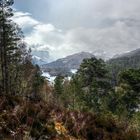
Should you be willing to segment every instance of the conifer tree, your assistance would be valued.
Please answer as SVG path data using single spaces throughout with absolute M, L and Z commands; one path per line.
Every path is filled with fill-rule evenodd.
M 23 35 L 22 34 L 21 30 L 18 28 L 17 24 L 14 23 L 11 18 L 13 16 L 13 12 L 11 6 L 13 5 L 14 1 L 12 0 L 0 0 L 0 61 L 1 69 L 0 74 L 1 72 L 0 82 L 1 92 L 8 94 L 11 92 L 12 87 L 12 77 L 14 77 L 12 74 L 17 71 L 12 71 L 15 70 L 17 65 L 21 62 L 21 53 L 19 45 L 21 44 Z
M 58 97 L 62 94 L 63 90 L 63 83 L 64 77 L 59 75 L 55 78 L 55 79 L 54 83 L 55 81 L 54 86 L 54 92 L 57 97 Z
M 106 68 L 105 62 L 101 59 L 92 58 L 88 59 L 84 59 L 76 75 L 77 79 L 81 84 L 82 88 L 85 92 L 86 93 L 83 99 L 86 103 L 89 108 L 94 108 L 94 111 L 100 111 L 100 109 L 103 105 L 103 101 L 104 97 L 108 94 L 108 92 L 110 89 L 110 81 L 107 69 Z

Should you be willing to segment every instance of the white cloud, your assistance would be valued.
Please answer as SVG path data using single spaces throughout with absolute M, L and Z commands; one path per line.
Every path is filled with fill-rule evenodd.
M 17 23 L 19 24 L 22 29 L 26 29 L 34 26 L 39 24 L 39 21 L 38 21 L 34 19 L 33 19 L 31 14 L 26 12 L 27 13 L 24 13 L 20 11 L 16 11 L 14 14 L 13 20 Z
M 102 50 L 106 52 L 107 56 L 108 57 L 112 57 L 113 55 L 121 53 L 135 49 L 140 47 L 140 22 L 137 17 L 138 16 L 135 16 L 131 18 L 127 17 L 128 18 L 119 18 L 113 19 L 111 20 L 112 24 L 107 25 L 109 26 L 95 27 L 87 27 L 81 26 L 65 30 L 65 32 L 63 29 L 59 29 L 52 24 L 50 23 L 45 23 L 38 21 L 32 17 L 32 15 L 28 13 L 18 12 L 17 12 L 14 18 L 14 19 L 24 30 L 28 29 L 29 30 L 25 38 L 26 42 L 34 49 L 39 50 L 45 50 L 49 51 L 51 58 L 55 59 L 63 57 L 77 52 L 84 51 L 93 52 L 97 50 Z M 118 13 L 115 15 L 123 15 L 122 13 Z M 107 21 L 108 24 L 108 20 L 105 20 L 104 26 Z M 114 16 L 112 13 L 112 17 Z
M 33 29 L 30 33 L 30 34 L 27 35 L 25 39 L 26 39 L 27 43 L 32 44 L 45 44 L 49 45 L 53 47 L 55 44 L 55 46 L 60 43 L 63 39 L 63 35 L 61 34 L 60 30 L 55 28 L 53 25 L 49 24 L 43 24 L 41 23 L 33 27 Z
M 106 20 L 111 20 L 111 21 L 115 19 L 128 18 L 137 17 L 139 20 L 140 14 L 140 0 L 73 0 L 75 1 L 69 0 L 42 0 L 34 2 L 34 0 L 28 0 L 27 3 L 23 2 L 23 5 L 28 5 L 28 9 L 37 17 L 43 21 L 47 23 L 49 22 L 56 26 L 60 28 L 67 28 L 65 29 L 75 28 L 81 26 L 88 27 L 99 27 L 104 25 L 105 24 L 109 24 L 111 23 Z M 19 4 L 20 2 L 26 0 L 20 0 Z M 107 22 L 109 23 L 104 23 Z

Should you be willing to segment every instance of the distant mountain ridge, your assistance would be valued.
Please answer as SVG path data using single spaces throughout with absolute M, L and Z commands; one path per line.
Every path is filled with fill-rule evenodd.
M 96 57 L 98 56 L 91 54 L 93 53 L 85 52 L 81 52 L 79 53 L 75 53 L 77 54 L 70 55 L 64 58 L 62 58 L 47 64 L 41 65 L 41 69 L 45 72 L 47 72 L 52 76 L 62 75 L 65 76 L 67 75 L 70 76 L 72 75 L 72 70 L 78 69 L 83 60 L 83 59 L 88 58 Z M 116 71 L 116 73 L 117 73 L 122 70 L 129 68 L 140 68 L 140 48 L 135 50 L 134 50 L 127 53 L 121 54 L 122 55 L 117 55 L 113 58 L 112 58 L 107 61 L 106 62 L 108 66 L 112 68 L 112 70 Z
M 125 53 L 121 55 L 119 55 L 109 60 L 107 63 L 111 65 L 114 65 L 125 68 L 140 68 L 140 48 L 135 50 L 134 50 L 127 53 Z
M 81 52 L 79 53 L 75 53 L 77 54 L 70 55 L 64 58 L 59 59 L 55 61 L 41 66 L 41 68 L 44 72 L 48 72 L 51 74 L 49 75 L 55 76 L 60 74 L 63 75 L 68 75 L 72 74 L 71 71 L 73 69 L 78 69 L 83 60 L 83 59 L 88 58 L 96 57 L 94 55 L 88 52 Z
M 108 61 L 106 62 L 111 75 L 112 75 L 112 84 L 114 84 L 114 86 L 118 84 L 118 76 L 121 71 L 125 71 L 124 70 L 133 68 L 134 69 L 139 69 L 140 67 L 140 49 L 137 49 L 132 51 L 116 56 Z
M 32 62 L 35 66 L 36 64 L 40 66 L 47 63 L 46 61 L 45 61 L 41 58 L 37 56 L 33 55 L 32 58 Z
M 133 50 L 119 55 L 114 56 L 112 59 L 124 57 L 131 57 L 136 56 L 140 56 L 140 48 Z
M 44 64 L 48 63 L 49 53 L 48 51 L 34 51 L 36 50 L 32 51 L 31 55 L 32 53 L 32 60 L 33 64 L 38 64 L 39 66 Z

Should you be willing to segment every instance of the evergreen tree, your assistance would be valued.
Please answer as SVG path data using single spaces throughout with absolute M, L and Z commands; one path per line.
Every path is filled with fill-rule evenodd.
M 122 100 L 124 104 L 125 107 L 126 105 L 126 109 L 127 111 L 129 116 L 131 116 L 135 113 L 138 108 L 139 110 L 140 98 L 140 69 L 130 69 L 126 70 L 120 73 L 119 78 L 120 85 L 127 85 L 125 86 L 120 86 L 125 90 L 125 94 L 123 95 Z
M 117 115 L 121 117 L 131 117 L 138 111 L 140 102 L 140 69 L 130 69 L 122 71 L 119 75 L 119 84 L 116 88 L 115 86 L 115 91 L 110 93 L 108 97 L 108 106 L 110 111 Z
M 119 82 L 121 83 L 125 83 L 129 85 L 130 85 L 131 88 L 138 93 L 139 96 L 140 94 L 140 69 L 127 69 L 129 70 L 122 71 L 119 75 Z
M 56 77 L 54 83 L 54 92 L 57 97 L 58 97 L 62 94 L 63 90 L 63 83 L 64 77 L 59 75 L 59 76 Z
M 1 68 L 1 77 L 0 81 L 1 85 L 1 91 L 7 94 L 11 92 L 11 88 L 12 82 L 11 84 L 12 80 L 11 77 L 13 77 L 11 71 L 19 64 L 21 60 L 21 56 L 20 51 L 19 44 L 21 44 L 22 40 L 21 38 L 23 37 L 21 30 L 18 27 L 11 19 L 11 18 L 13 15 L 12 9 L 11 7 L 13 4 L 14 3 L 13 0 L 0 0 L 0 53 L 1 57 L 0 58 L 1 64 L 0 62 Z M 15 70 L 14 72 L 16 72 Z
M 41 87 L 42 88 L 45 81 L 44 77 L 40 75 L 42 74 L 42 73 L 38 65 L 36 65 L 35 68 L 35 72 L 33 78 L 33 84 L 32 88 L 33 86 L 33 91 L 34 97 L 39 98 L 42 96 L 38 94 L 40 94 Z
M 94 109 L 94 111 L 100 111 L 101 107 L 103 106 L 104 98 L 108 93 L 111 87 L 110 86 L 110 80 L 108 74 L 108 72 L 106 68 L 105 62 L 103 60 L 94 58 L 89 58 L 91 59 L 84 59 L 83 63 L 81 64 L 79 69 L 76 75 L 77 79 L 81 84 L 83 89 L 85 92 L 84 96 L 83 98 L 89 108 Z

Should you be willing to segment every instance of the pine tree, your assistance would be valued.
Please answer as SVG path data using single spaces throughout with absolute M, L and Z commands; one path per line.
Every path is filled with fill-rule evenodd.
M 92 109 L 94 108 L 94 111 L 100 111 L 103 105 L 103 102 L 104 98 L 108 93 L 111 87 L 110 86 L 110 81 L 107 69 L 106 68 L 105 62 L 101 59 L 91 58 L 89 59 L 84 59 L 76 75 L 77 79 L 81 84 L 83 89 L 85 92 L 83 99 L 86 103 L 88 107 Z
M 63 83 L 64 77 L 59 75 L 55 78 L 55 79 L 54 83 L 55 81 L 54 86 L 54 92 L 57 97 L 58 97 L 62 94 L 63 90 Z
M 13 12 L 11 6 L 13 5 L 14 1 L 12 0 L 0 0 L 0 55 L 1 75 L 0 73 L 1 77 L 0 82 L 1 92 L 7 94 L 11 93 L 12 85 L 12 77 L 14 77 L 12 74 L 17 71 L 12 71 L 15 70 L 17 65 L 21 62 L 21 52 L 19 46 L 20 43 L 21 45 L 23 35 L 22 34 L 21 30 L 18 27 L 11 19 L 12 15 L 13 17 Z
M 45 81 L 44 77 L 40 75 L 42 74 L 42 73 L 38 65 L 37 66 L 36 64 L 35 69 L 33 80 L 33 87 L 32 85 L 33 89 L 33 94 L 35 98 L 39 98 L 42 96 L 40 95 L 39 95 L 41 88 L 42 88 Z

